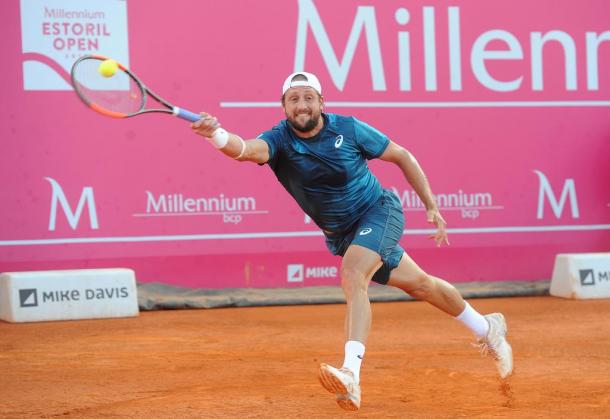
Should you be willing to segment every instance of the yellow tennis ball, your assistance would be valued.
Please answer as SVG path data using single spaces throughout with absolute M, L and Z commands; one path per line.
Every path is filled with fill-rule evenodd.
M 115 74 L 118 69 L 118 64 L 115 60 L 111 59 L 107 59 L 102 62 L 101 63 L 98 68 L 99 73 L 103 76 L 106 77 L 111 77 Z

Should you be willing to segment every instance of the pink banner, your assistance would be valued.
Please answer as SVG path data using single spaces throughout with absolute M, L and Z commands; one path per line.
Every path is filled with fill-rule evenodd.
M 86 109 L 69 87 L 69 67 L 79 56 L 91 53 L 111 56 L 132 69 L 154 92 L 183 108 L 215 114 L 227 130 L 252 139 L 284 118 L 279 102 L 284 77 L 297 69 L 315 72 L 322 81 L 327 112 L 356 115 L 414 153 L 426 172 L 449 228 L 451 247 L 438 249 L 426 238 L 431 232 L 420 202 L 395 166 L 375 160 L 369 164 L 382 183 L 400 196 L 407 221 L 403 246 L 426 270 L 454 282 L 549 279 L 556 253 L 608 251 L 610 247 L 610 38 L 610 4 L 606 0 L 574 1 L 379 1 L 182 1 L 179 9 L 140 1 L 10 0 L 2 4 L 6 24 L 0 28 L 5 69 L 0 131 L 4 144 L 0 165 L 3 196 L 0 223 L 0 271 L 121 266 L 135 268 L 139 282 L 156 281 L 190 287 L 276 287 L 338 284 L 339 259 L 327 253 L 321 233 L 290 198 L 268 167 L 230 161 L 192 133 L 185 121 L 150 114 L 127 120 L 110 120 Z

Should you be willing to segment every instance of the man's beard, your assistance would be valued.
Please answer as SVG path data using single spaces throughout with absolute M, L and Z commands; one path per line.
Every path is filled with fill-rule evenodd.
M 296 122 L 296 118 L 293 118 L 289 121 L 292 127 L 296 130 L 303 133 L 307 133 L 314 129 L 318 124 L 321 115 L 319 114 L 316 116 L 312 116 L 308 121 L 303 124 L 298 124 L 300 123 Z

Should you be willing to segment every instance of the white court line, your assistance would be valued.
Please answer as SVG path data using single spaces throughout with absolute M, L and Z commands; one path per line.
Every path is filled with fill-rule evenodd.
M 438 209 L 442 211 L 461 210 L 473 210 L 471 209 L 478 210 L 500 210 L 505 208 L 502 206 L 484 206 L 482 207 L 442 207 Z M 417 207 L 413 208 L 406 208 L 402 210 L 406 211 L 426 211 L 425 207 Z
M 270 211 L 264 210 L 260 210 L 256 211 L 235 211 L 213 212 L 186 212 L 164 213 L 135 213 L 131 215 L 134 217 L 160 217 L 183 216 L 211 215 L 223 215 L 227 214 L 231 215 L 236 214 L 266 214 Z
M 162 236 L 141 236 L 107 237 L 69 238 L 22 240 L 6 240 L 0 241 L 0 246 L 19 246 L 98 243 L 128 243 L 151 242 L 216 240 L 220 239 L 233 240 L 279 238 L 310 237 L 323 235 L 321 231 L 298 231 L 294 232 L 272 232 L 250 233 L 215 234 L 174 235 Z M 448 234 L 475 234 L 508 233 L 550 232 L 583 231 L 610 230 L 610 224 L 597 224 L 593 225 L 568 225 L 546 226 L 523 226 L 468 228 L 447 228 Z M 414 235 L 426 235 L 436 232 L 436 229 L 405 229 L 403 233 Z
M 610 107 L 610 101 L 585 101 L 457 101 L 419 102 L 389 101 L 385 102 L 365 101 L 331 101 L 325 102 L 325 107 L 354 108 L 494 108 L 513 107 L 524 108 L 567 107 Z M 220 107 L 227 108 L 273 108 L 282 106 L 280 102 L 272 102 L 224 101 L 220 103 Z

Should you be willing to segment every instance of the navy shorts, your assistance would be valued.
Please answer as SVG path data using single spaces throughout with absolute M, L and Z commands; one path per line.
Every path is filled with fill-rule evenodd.
M 325 233 L 327 246 L 333 255 L 343 256 L 349 246 L 355 244 L 369 249 L 380 255 L 383 265 L 374 275 L 372 280 L 381 284 L 386 284 L 389 279 L 390 271 L 398 266 L 404 251 L 398 243 L 402 236 L 404 225 L 404 216 L 402 206 L 397 196 L 389 190 L 383 190 L 382 196 L 354 225 L 351 230 L 343 233 Z

